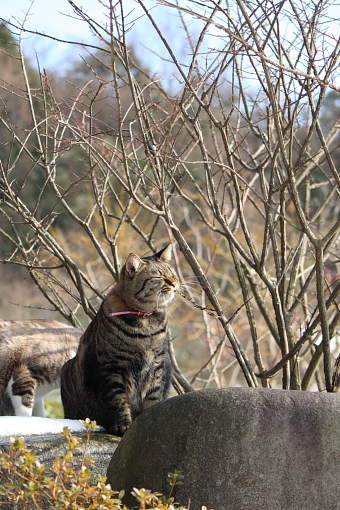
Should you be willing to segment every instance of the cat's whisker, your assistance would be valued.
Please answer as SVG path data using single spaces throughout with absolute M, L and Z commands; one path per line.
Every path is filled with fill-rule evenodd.
M 216 318 L 218 317 L 217 313 L 214 309 L 204 306 L 200 305 L 194 301 L 191 297 L 183 293 L 179 293 L 181 297 L 193 304 L 194 307 L 202 311 L 205 311 L 207 314 L 212 316 Z
M 196 293 L 200 292 L 191 284 L 192 285 L 184 284 L 186 285 L 181 285 L 181 287 L 179 288 L 184 289 L 189 289 L 194 292 Z
M 198 288 L 202 288 L 200 284 L 198 282 L 190 281 L 188 282 L 181 282 L 181 286 L 193 286 Z
M 190 275 L 191 276 L 187 276 L 183 279 L 187 280 L 190 279 L 198 279 L 196 280 L 204 279 L 204 276 Z

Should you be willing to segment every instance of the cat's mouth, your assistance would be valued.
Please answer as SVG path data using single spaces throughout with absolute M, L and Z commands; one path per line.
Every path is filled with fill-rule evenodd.
M 157 304 L 162 306 L 170 304 L 173 300 L 176 294 L 180 287 L 180 285 L 177 281 L 175 285 L 174 282 L 171 287 L 166 287 L 162 289 L 161 290 L 158 295 Z
M 174 295 L 180 288 L 181 287 L 180 282 L 179 282 L 173 278 L 168 278 L 164 281 L 166 282 L 166 286 L 164 286 L 161 290 L 162 293 L 171 293 Z

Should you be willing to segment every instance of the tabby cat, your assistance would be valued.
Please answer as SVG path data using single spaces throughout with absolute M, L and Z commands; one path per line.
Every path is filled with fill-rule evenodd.
M 82 331 L 57 321 L 47 320 L 34 320 L 8 321 L 0 320 L 0 416 L 38 416 L 45 417 L 44 403 L 43 398 L 53 390 L 60 387 L 60 379 L 61 369 L 64 363 L 76 354 L 79 341 Z
M 80 341 L 77 355 L 63 366 L 61 381 L 61 394 L 66 418 L 94 420 L 112 434 L 123 435 L 133 420 L 144 410 L 167 397 L 172 377 L 168 346 L 168 323 L 166 309 L 171 302 L 180 286 L 172 268 L 168 263 L 171 257 L 171 244 L 155 255 L 141 258 L 133 253 L 129 255 L 120 273 L 118 283 L 105 297 L 97 314 L 88 327 Z

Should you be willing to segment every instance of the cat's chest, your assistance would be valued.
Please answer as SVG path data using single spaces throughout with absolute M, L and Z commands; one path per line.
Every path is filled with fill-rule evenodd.
M 143 360 L 143 363 L 139 363 L 137 367 L 136 364 L 132 369 L 126 372 L 125 377 L 125 390 L 130 402 L 131 407 L 137 409 L 141 404 L 153 383 L 158 364 L 154 355 L 149 351 Z
M 135 319 L 132 324 L 124 324 L 123 328 L 121 324 L 111 324 L 109 329 L 103 329 L 96 339 L 95 347 L 98 357 L 102 355 L 119 359 L 130 358 L 134 357 L 139 360 L 143 361 L 143 365 L 149 365 L 152 361 L 164 348 L 167 336 L 167 322 L 158 323 L 142 327 L 139 323 L 143 323 L 143 319 Z
M 149 349 L 147 350 L 140 351 L 130 358 L 130 364 L 129 371 L 137 380 L 141 380 L 149 374 L 154 372 L 155 367 L 158 363 L 160 358 L 162 355 L 158 350 L 154 349 Z
M 155 366 L 156 361 L 160 355 L 157 351 L 156 353 L 155 350 L 150 349 L 143 352 L 141 359 L 140 369 L 141 375 L 146 374 L 153 371 Z
M 165 338 L 159 339 L 156 342 L 152 339 L 143 337 L 143 339 L 133 339 L 133 341 L 128 341 L 121 339 L 111 339 L 101 344 L 97 345 L 96 354 L 98 362 L 98 370 L 104 366 L 112 373 L 118 372 L 122 373 L 125 377 L 131 381 L 131 385 L 135 386 L 137 381 L 143 381 L 148 375 L 153 373 L 155 368 L 164 356 L 166 349 L 166 343 Z

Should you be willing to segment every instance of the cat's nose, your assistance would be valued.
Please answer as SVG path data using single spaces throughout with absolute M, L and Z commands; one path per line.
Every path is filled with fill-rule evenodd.
M 180 285 L 178 281 L 174 278 L 172 277 L 168 277 L 166 280 L 166 282 L 167 284 L 172 286 L 176 291 L 180 286 Z

